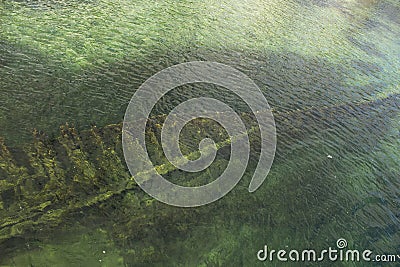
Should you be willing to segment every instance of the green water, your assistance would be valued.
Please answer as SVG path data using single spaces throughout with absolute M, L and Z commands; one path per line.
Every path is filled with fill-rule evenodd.
M 400 93 L 400 3 L 394 0 L 292 1 L 126 1 L 2 1 L 0 7 L 0 134 L 11 149 L 31 143 L 33 128 L 43 131 L 51 138 L 59 135 L 59 126 L 69 121 L 82 131 L 93 125 L 102 126 L 121 122 L 127 105 L 137 87 L 149 77 L 164 68 L 178 63 L 196 60 L 218 61 L 241 70 L 256 82 L 273 108 L 282 114 L 314 107 L 312 114 L 305 114 L 302 120 L 277 116 L 278 142 L 277 156 L 269 176 L 260 189 L 251 194 L 246 191 L 255 160 L 251 161 L 246 176 L 233 191 L 217 202 L 195 209 L 174 208 L 153 200 L 140 190 L 129 190 L 98 204 L 71 212 L 59 226 L 20 235 L 0 243 L 0 265 L 11 266 L 245 266 L 264 265 L 257 260 L 256 253 L 266 244 L 272 248 L 321 249 L 335 245 L 338 238 L 346 238 L 350 248 L 369 249 L 378 254 L 400 254 L 400 122 L 398 97 L 388 104 L 357 109 L 346 109 L 329 117 L 329 112 L 318 111 L 352 103 L 377 101 Z M 176 89 L 158 104 L 153 114 L 164 114 L 186 99 L 200 95 L 217 97 L 240 110 L 245 108 L 237 98 L 221 88 L 189 87 Z M 226 165 L 227 158 L 222 156 L 210 172 L 211 177 Z M 344 262 L 325 262 L 323 266 L 336 265 L 358 265 Z M 170 176 L 191 178 L 174 171 Z M 7 214 L 7 207 L 2 206 L 2 215 Z

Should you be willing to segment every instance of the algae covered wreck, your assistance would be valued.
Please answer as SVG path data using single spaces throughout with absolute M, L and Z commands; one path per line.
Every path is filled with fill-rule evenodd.
M 339 238 L 346 239 L 350 249 L 368 249 L 377 254 L 396 254 L 400 243 L 399 122 L 399 66 L 400 6 L 395 0 L 373 1 L 313 1 L 167 1 L 4 1 L 0 6 L 0 266 L 254 266 L 260 263 L 256 253 L 266 245 L 271 248 L 320 249 L 335 245 Z M 250 160 L 243 178 L 233 190 L 217 202 L 197 208 L 179 208 L 166 205 L 152 198 L 140 189 L 126 167 L 121 141 L 121 131 L 124 112 L 134 92 L 145 80 L 164 68 L 189 61 L 212 61 L 232 66 L 249 76 L 259 87 L 273 109 L 277 130 L 277 146 L 276 157 L 268 178 L 256 192 L 250 194 L 247 189 L 260 152 L 260 134 L 254 116 L 242 102 L 223 88 L 202 84 L 179 87 L 160 101 L 148 119 L 146 129 L 146 148 L 157 171 L 167 179 L 181 185 L 194 186 L 213 181 L 226 167 L 230 158 L 231 141 L 222 126 L 210 120 L 195 119 L 182 130 L 181 151 L 190 158 L 197 159 L 199 142 L 206 137 L 214 140 L 218 148 L 216 159 L 210 167 L 198 173 L 185 173 L 168 163 L 162 150 L 160 134 L 166 115 L 178 104 L 191 98 L 202 96 L 216 98 L 233 107 L 245 123 L 251 146 Z
M 181 226 L 173 226 L 177 232 L 181 227 L 185 228 L 202 216 L 204 211 L 179 211 L 175 208 L 165 207 L 141 191 L 129 173 L 123 159 L 121 144 L 121 123 L 100 128 L 94 126 L 89 130 L 79 132 L 68 124 L 60 127 L 60 135 L 55 138 L 51 138 L 37 131 L 34 132 L 33 142 L 20 149 L 9 150 L 3 140 L 1 150 L 1 170 L 3 174 L 1 190 L 2 217 L 1 224 L 1 243 L 4 252 L 18 238 L 38 240 L 63 228 L 66 221 L 79 217 L 84 212 L 106 212 L 117 213 L 122 218 L 113 218 L 124 221 L 124 226 L 113 228 L 112 235 L 116 243 L 133 239 L 154 222 L 155 218 L 167 220 L 170 225 L 176 212 L 189 216 Z M 399 95 L 391 95 L 385 98 L 367 102 L 343 104 L 338 106 L 301 110 L 288 113 L 275 113 L 280 135 L 297 136 L 289 141 L 282 141 L 278 153 L 290 154 L 297 142 L 306 142 L 311 132 L 300 135 L 298 133 L 304 124 L 314 127 L 315 131 L 327 130 L 326 121 L 359 120 L 366 120 L 363 127 L 367 128 L 377 120 L 384 119 L 389 121 L 400 104 Z M 158 164 L 157 170 L 161 175 L 176 176 L 177 181 L 183 178 L 173 165 L 168 166 L 168 162 L 163 156 L 159 138 L 164 116 L 157 116 L 148 121 L 148 129 L 146 134 L 149 144 L 148 149 L 155 157 Z M 224 155 L 210 170 L 189 182 L 181 181 L 189 185 L 201 184 L 215 177 L 226 164 L 229 159 Z M 201 139 L 201 129 L 213 128 L 219 129 L 208 120 L 199 120 L 188 130 L 192 139 Z M 250 126 L 249 134 L 252 138 L 253 153 L 257 155 L 257 139 L 256 123 L 251 128 L 251 116 L 241 114 Z M 211 137 L 220 140 L 218 147 L 221 151 L 230 146 L 223 131 L 215 130 Z M 257 197 L 251 201 L 244 201 L 245 195 L 241 195 L 237 198 L 229 201 L 240 201 L 241 210 L 251 209 L 252 205 L 257 204 Z M 285 165 L 286 156 L 278 154 L 277 165 Z M 161 213 L 148 214 L 159 206 Z M 386 130 L 382 127 L 378 136 L 385 136 Z M 348 136 L 343 142 L 350 142 L 352 137 Z M 190 154 L 190 146 L 182 149 Z M 352 138 L 367 138 L 369 137 L 356 135 Z M 360 207 L 353 206 L 355 213 Z M 132 209 L 127 214 L 125 209 Z M 264 189 L 265 193 L 272 189 Z

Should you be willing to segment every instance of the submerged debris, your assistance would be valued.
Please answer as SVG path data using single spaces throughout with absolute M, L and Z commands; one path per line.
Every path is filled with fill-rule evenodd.
M 79 132 L 72 126 L 67 124 L 60 127 L 60 135 L 52 140 L 39 131 L 34 131 L 33 143 L 25 146 L 20 153 L 25 153 L 26 162 L 17 161 L 15 156 L 5 144 L 4 140 L 0 138 L 0 244 L 16 237 L 23 237 L 27 239 L 31 236 L 57 229 L 69 217 L 78 212 L 101 206 L 110 199 L 121 197 L 131 205 L 136 218 L 126 220 L 127 227 L 133 223 L 139 228 L 151 222 L 144 209 L 151 209 L 155 201 L 139 190 L 128 171 L 123 158 L 121 144 L 121 124 L 108 125 L 102 128 L 93 127 L 88 130 Z M 340 106 L 275 114 L 279 134 L 287 138 L 280 138 L 281 145 L 290 148 L 295 142 L 307 137 L 310 132 L 326 127 L 325 119 L 349 120 L 349 127 L 353 119 L 360 119 L 368 113 L 369 120 L 360 120 L 369 123 L 374 123 L 373 119 L 387 118 L 393 108 L 399 105 L 399 95 L 393 95 L 384 99 L 356 104 L 348 104 Z M 149 154 L 154 156 L 154 160 L 159 165 L 155 168 L 162 174 L 166 175 L 180 183 L 201 184 L 208 181 L 213 174 L 224 169 L 225 160 L 218 160 L 212 170 L 188 182 L 180 176 L 174 166 L 169 165 L 162 153 L 159 136 L 160 128 L 165 116 L 157 116 L 148 121 L 146 139 L 151 142 L 148 146 Z M 191 124 L 189 131 L 191 140 L 200 140 L 205 137 L 203 129 L 210 129 L 207 136 L 217 141 L 217 147 L 222 151 L 231 144 L 222 128 L 210 127 L 212 121 L 201 119 Z M 249 135 L 252 140 L 252 153 L 257 154 L 258 148 L 257 125 L 249 114 L 243 114 L 242 118 L 249 128 Z M 190 146 L 182 146 L 182 151 L 195 158 L 197 152 Z M 308 132 L 303 129 L 301 133 L 297 129 L 305 124 L 309 126 Z M 124 239 L 124 234 L 120 233 L 120 238 Z M 296 138 L 287 139 L 288 135 Z M 327 158 L 334 158 L 330 154 Z M 160 216 L 174 216 L 165 214 Z

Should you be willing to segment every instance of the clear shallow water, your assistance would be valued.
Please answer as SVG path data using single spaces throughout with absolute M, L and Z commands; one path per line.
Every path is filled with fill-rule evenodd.
M 331 115 L 322 109 L 334 110 L 335 106 L 377 100 L 399 92 L 400 62 L 400 7 L 397 1 L 266 1 L 226 2 L 208 1 L 200 3 L 188 1 L 140 2 L 121 1 L 49 2 L 38 1 L 28 2 L 2 1 L 0 7 L 0 89 L 0 133 L 10 147 L 32 142 L 31 135 L 33 128 L 45 131 L 48 136 L 58 136 L 60 125 L 70 121 L 83 131 L 94 124 L 100 127 L 121 121 L 127 104 L 135 90 L 143 81 L 161 69 L 177 63 L 195 60 L 217 61 L 238 68 L 254 80 L 264 93 L 272 107 L 281 114 L 314 107 L 314 112 L 302 116 L 278 116 L 278 155 L 270 175 L 260 190 L 252 194 L 246 192 L 249 178 L 218 203 L 192 210 L 174 208 L 155 202 L 148 204 L 146 195 L 139 190 L 128 191 L 100 204 L 76 210 L 64 218 L 64 222 L 43 232 L 26 233 L 0 244 L 7 253 L 0 256 L 0 263 L 19 266 L 63 266 L 214 265 L 251 266 L 257 262 L 256 253 L 265 244 L 278 248 L 287 246 L 297 248 L 333 246 L 339 237 L 346 238 L 352 248 L 370 249 L 377 253 L 397 253 L 399 245 L 399 102 L 397 98 L 382 105 L 342 110 Z M 207 88 L 200 92 L 191 87 L 177 89 L 160 102 L 153 114 L 164 114 L 182 100 L 201 94 L 220 98 L 239 109 L 244 108 L 237 99 L 220 88 Z M 222 157 L 216 167 L 224 166 L 226 159 Z M 3 216 L 9 216 L 6 207 L 2 209 Z M 179 178 L 182 174 L 172 173 Z

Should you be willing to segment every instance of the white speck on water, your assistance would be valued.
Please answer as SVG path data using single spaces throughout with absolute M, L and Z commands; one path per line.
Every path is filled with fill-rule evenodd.
M 328 158 L 332 159 L 333 157 L 331 155 L 327 155 Z
M 106 252 L 107 251 L 103 250 L 102 253 L 105 254 Z

